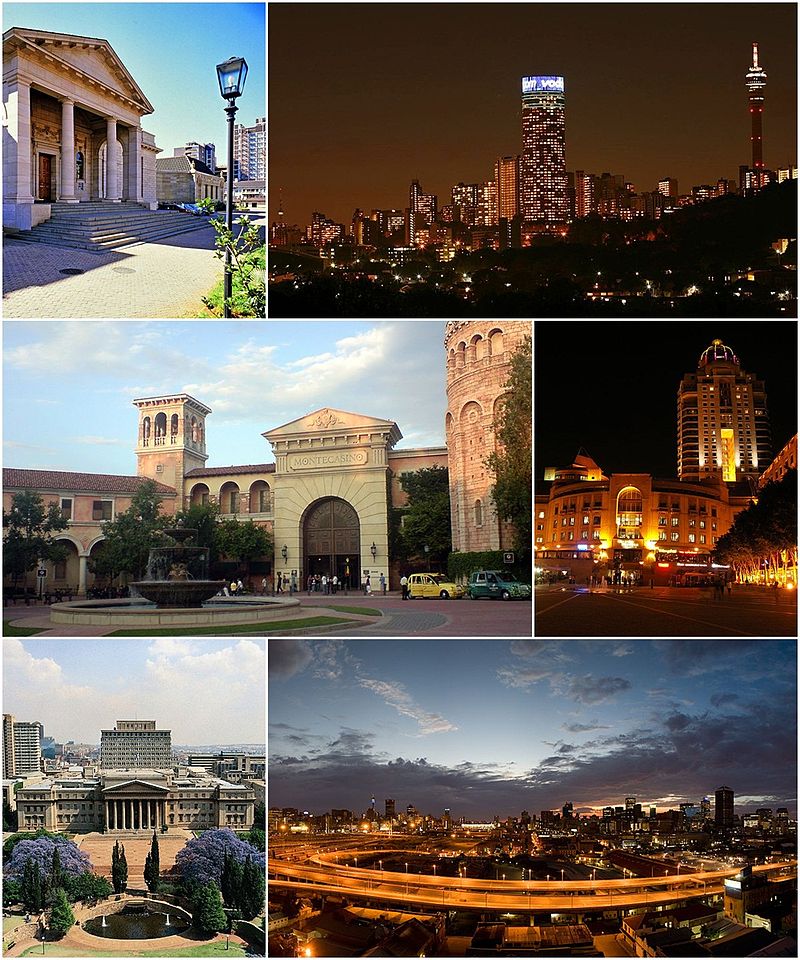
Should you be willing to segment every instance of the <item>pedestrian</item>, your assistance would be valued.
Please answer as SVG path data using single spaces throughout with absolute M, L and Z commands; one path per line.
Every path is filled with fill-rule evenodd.
M 338 588 L 338 578 L 335 573 L 331 579 L 331 583 L 332 593 L 334 596 L 337 592 Z
M 379 581 L 382 594 L 385 596 L 387 592 L 387 587 L 385 575 L 382 571 L 379 578 Z
M 776 579 L 772 584 L 773 595 L 775 604 L 777 605 L 779 600 L 778 591 L 778 583 Z
M 366 594 L 366 574 L 362 573 L 361 580 L 361 589 L 364 594 Z
M 368 573 L 365 578 L 365 594 L 371 594 L 371 581 L 370 576 Z
M 266 577 L 263 577 L 261 583 L 261 595 L 265 597 L 267 590 L 267 581 Z
M 310 595 L 312 591 L 314 583 L 314 576 L 310 573 L 307 579 L 307 594 Z
M 327 595 L 329 593 L 328 580 L 327 575 L 323 573 L 321 580 L 321 584 L 322 592 Z
M 282 577 L 279 572 L 276 577 L 276 593 L 281 595 L 282 591 Z
M 242 581 L 241 578 L 238 578 L 237 583 L 237 594 L 242 594 L 244 591 L 244 586 Z
M 727 584 L 727 588 L 728 596 L 730 599 L 732 592 L 732 581 L 728 579 Z
M 400 581 L 402 597 L 402 600 L 408 600 L 408 580 L 405 574 L 401 577 Z
M 234 580 L 232 580 L 230 586 L 230 590 L 232 595 L 235 596 L 237 592 L 237 582 Z

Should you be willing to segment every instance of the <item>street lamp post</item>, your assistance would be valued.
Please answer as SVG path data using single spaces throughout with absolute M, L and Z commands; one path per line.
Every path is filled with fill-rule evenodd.
M 227 102 L 225 109 L 228 119 L 228 160 L 226 210 L 226 226 L 228 231 L 232 233 L 233 221 L 233 210 L 232 197 L 234 164 L 233 153 L 234 131 L 234 118 L 237 111 L 236 99 L 242 95 L 247 72 L 247 63 L 243 58 L 233 57 L 216 67 L 221 95 Z M 224 318 L 231 318 L 230 300 L 232 295 L 232 267 L 230 246 L 226 250 L 224 281 Z

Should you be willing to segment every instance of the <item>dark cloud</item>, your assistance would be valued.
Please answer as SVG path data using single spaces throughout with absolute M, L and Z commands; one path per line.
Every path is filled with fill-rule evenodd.
M 588 675 L 580 677 L 568 677 L 565 691 L 566 695 L 580 703 L 587 704 L 598 704 L 613 699 L 615 695 L 631 688 L 631 684 L 629 680 L 619 677 L 593 677 Z
M 298 639 L 284 639 L 280 640 L 269 640 L 268 651 L 268 660 L 269 676 L 273 679 L 278 680 L 287 679 L 304 670 L 312 660 L 313 654 L 312 648 L 308 640 Z
M 574 733 L 587 732 L 600 729 L 609 729 L 608 725 L 595 722 L 583 723 L 576 722 L 569 724 L 562 724 L 562 727 L 565 731 Z
M 686 729 L 692 722 L 690 717 L 684 714 L 676 713 L 667 717 L 664 722 L 668 730 L 673 732 Z
M 739 694 L 734 693 L 720 693 L 710 696 L 710 702 L 713 706 L 718 707 L 728 703 L 734 703 L 740 700 Z

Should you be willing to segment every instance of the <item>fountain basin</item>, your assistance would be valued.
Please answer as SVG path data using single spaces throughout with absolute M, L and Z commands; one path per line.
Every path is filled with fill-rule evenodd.
M 166 580 L 164 581 L 141 581 L 132 583 L 133 587 L 145 598 L 155 603 L 161 608 L 200 608 L 203 602 L 211 598 L 223 588 L 225 581 L 197 580 Z
M 183 933 L 191 924 L 188 914 L 178 908 L 172 907 L 168 914 L 162 904 L 159 908 L 148 904 L 126 904 L 121 911 L 96 917 L 85 921 L 82 926 L 85 931 L 93 936 L 111 939 L 128 940 L 153 939 Z
M 138 599 L 106 600 L 80 600 L 53 604 L 50 609 L 50 622 L 61 624 L 144 628 L 162 626 L 185 627 L 198 626 L 218 626 L 289 619 L 304 614 L 299 600 L 292 598 L 243 597 L 231 598 L 220 597 L 205 602 L 201 607 L 162 609 L 147 601 Z

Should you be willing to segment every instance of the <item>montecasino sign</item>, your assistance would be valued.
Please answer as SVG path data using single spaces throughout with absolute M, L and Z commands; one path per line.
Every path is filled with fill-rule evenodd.
M 287 465 L 290 470 L 296 470 L 334 468 L 365 465 L 368 460 L 368 453 L 364 450 L 350 450 L 348 451 L 337 451 L 301 454 L 293 454 L 289 456 Z

